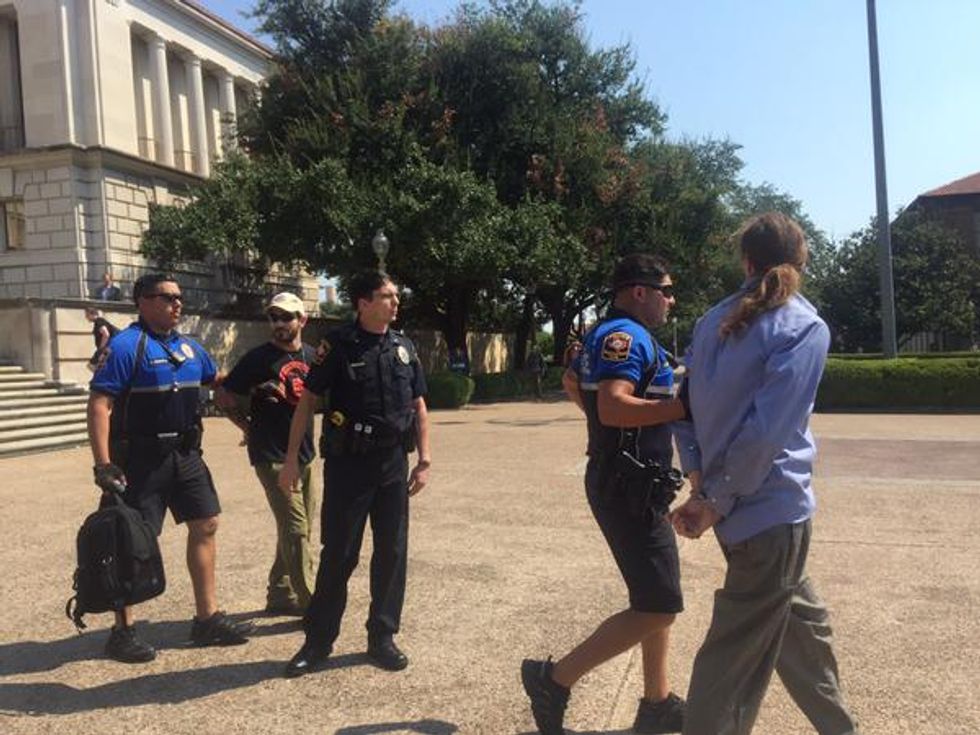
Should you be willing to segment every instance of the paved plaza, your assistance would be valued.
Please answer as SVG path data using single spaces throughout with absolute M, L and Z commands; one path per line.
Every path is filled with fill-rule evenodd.
M 625 591 L 583 496 L 585 420 L 569 402 L 486 404 L 433 413 L 433 482 L 412 503 L 408 594 L 400 642 L 413 662 L 404 673 L 387 673 L 371 666 L 364 655 L 369 540 L 352 582 L 348 611 L 330 670 L 297 680 L 280 679 L 281 668 L 303 641 L 296 619 L 263 616 L 266 577 L 274 549 L 274 522 L 233 427 L 219 418 L 206 421 L 205 453 L 225 506 L 218 538 L 220 603 L 233 614 L 256 618 L 258 631 L 248 646 L 200 650 L 186 646 L 193 603 L 183 559 L 185 532 L 168 521 L 161 540 L 170 584 L 165 595 L 138 608 L 141 630 L 161 653 L 151 665 L 127 666 L 101 658 L 111 616 L 89 616 L 90 628 L 79 636 L 62 611 L 70 590 L 76 528 L 97 503 L 88 448 L 0 460 L 0 733 L 312 733 L 338 735 L 485 733 L 503 735 L 532 732 L 532 721 L 518 678 L 520 658 L 563 654 L 607 615 L 624 606 Z M 866 735 L 977 735 L 980 718 L 980 416 L 828 415 L 813 420 L 820 451 L 816 482 L 819 501 L 809 568 L 831 611 L 844 689 Z M 591 673 L 573 692 L 567 718 L 568 731 L 577 735 L 628 732 L 642 684 L 636 650 Z M 685 693 L 691 662 L 709 621 L 712 597 L 724 567 L 714 540 L 680 541 L 687 609 L 675 625 L 670 661 L 673 688 Z M 754 733 L 761 735 L 793 735 L 813 732 L 778 683 L 773 683 Z

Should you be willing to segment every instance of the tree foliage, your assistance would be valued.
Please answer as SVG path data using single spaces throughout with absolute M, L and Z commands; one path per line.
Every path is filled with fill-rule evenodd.
M 899 346 L 919 332 L 941 333 L 952 338 L 972 342 L 976 329 L 977 284 L 980 280 L 980 263 L 954 231 L 944 228 L 938 220 L 920 211 L 906 210 L 898 216 L 892 227 L 893 271 L 897 331 Z M 835 254 L 832 268 L 823 277 L 822 288 L 825 315 L 835 336 L 835 347 L 842 351 L 879 351 L 882 343 L 877 227 L 873 220 L 868 226 L 844 242 Z
M 573 321 L 599 300 L 616 257 L 638 250 L 658 252 L 670 262 L 678 288 L 678 313 L 682 326 L 742 279 L 728 243 L 742 215 L 774 207 L 802 220 L 821 259 L 827 245 L 798 202 L 768 186 L 752 187 L 741 181 L 738 145 L 728 141 L 665 140 L 666 118 L 636 77 L 634 54 L 628 45 L 595 49 L 589 42 L 578 3 L 533 0 L 494 0 L 484 7 L 463 3 L 450 20 L 434 28 L 420 26 L 394 10 L 392 0 L 258 0 L 255 13 L 277 50 L 277 63 L 240 128 L 243 154 L 222 161 L 183 206 L 154 208 L 143 252 L 161 261 L 246 258 L 263 266 L 281 262 L 344 278 L 375 260 L 368 245 L 377 229 L 384 228 L 392 244 L 387 267 L 410 291 L 403 317 L 441 329 L 451 349 L 462 348 L 469 328 L 515 330 L 519 366 L 525 340 L 549 319 L 555 328 L 554 355 L 560 356 Z

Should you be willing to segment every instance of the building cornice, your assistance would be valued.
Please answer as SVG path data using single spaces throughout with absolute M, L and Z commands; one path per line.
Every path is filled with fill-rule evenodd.
M 53 146 L 20 149 L 0 154 L 0 168 L 5 167 L 27 168 L 53 164 L 76 165 L 86 168 L 108 167 L 137 175 L 160 178 L 187 186 L 202 184 L 206 179 L 196 174 L 143 159 L 135 155 L 104 146 L 82 146 L 74 144 L 62 144 Z
M 166 4 L 216 30 L 223 35 L 238 43 L 246 45 L 257 52 L 267 60 L 272 60 L 275 56 L 275 51 L 263 42 L 224 19 L 194 0 L 161 0 Z

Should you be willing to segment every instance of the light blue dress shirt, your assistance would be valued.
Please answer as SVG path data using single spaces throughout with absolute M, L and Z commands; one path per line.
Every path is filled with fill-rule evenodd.
M 718 303 L 698 321 L 685 360 L 693 421 L 677 422 L 673 428 L 683 471 L 702 471 L 702 493 L 723 517 L 714 530 L 724 544 L 738 543 L 776 525 L 799 523 L 811 517 L 816 506 L 811 481 L 816 448 L 808 423 L 830 343 L 829 329 L 806 298 L 796 294 L 781 307 L 760 314 L 741 331 L 722 340 L 718 332 L 723 320 L 755 281 L 747 281 L 742 290 Z

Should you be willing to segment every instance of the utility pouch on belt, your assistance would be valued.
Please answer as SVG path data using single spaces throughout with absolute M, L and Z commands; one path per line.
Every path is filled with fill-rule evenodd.
M 667 513 L 672 502 L 683 485 L 683 479 L 680 471 L 670 467 L 665 467 L 657 462 L 640 460 L 625 450 L 621 450 L 612 458 L 609 489 L 615 494 L 623 497 L 633 515 L 642 516 Z

